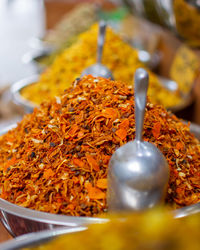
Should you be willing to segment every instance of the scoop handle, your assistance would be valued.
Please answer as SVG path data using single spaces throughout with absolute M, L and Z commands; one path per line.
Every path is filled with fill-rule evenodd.
M 136 70 L 134 78 L 135 99 L 135 111 L 136 129 L 136 135 L 135 139 L 138 141 L 142 141 L 142 134 L 143 128 L 144 118 L 146 103 L 147 92 L 149 80 L 149 76 L 147 72 L 147 71 L 142 68 L 140 68 Z
M 97 63 L 101 63 L 102 59 L 103 48 L 105 39 L 105 35 L 106 29 L 107 26 L 105 21 L 101 20 L 99 23 L 99 27 L 98 42 L 97 47 L 98 45 L 97 50 Z

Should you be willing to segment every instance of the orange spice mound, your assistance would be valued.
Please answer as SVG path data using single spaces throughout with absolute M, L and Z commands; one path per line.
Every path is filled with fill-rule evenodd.
M 107 211 L 106 196 L 108 163 L 111 156 L 118 147 L 135 138 L 134 100 L 132 88 L 122 83 L 101 78 L 96 78 L 89 76 L 76 80 L 71 88 L 67 89 L 62 96 L 56 97 L 53 101 L 45 102 L 31 114 L 26 115 L 17 127 L 0 138 L 0 197 L 18 205 L 42 211 L 70 215 L 91 216 Z M 166 157 L 170 168 L 170 177 L 166 202 L 174 207 L 179 207 L 192 204 L 200 201 L 200 147 L 199 142 L 189 131 L 189 127 L 180 122 L 173 114 L 167 112 L 163 107 L 147 103 L 144 127 L 144 139 L 157 145 Z

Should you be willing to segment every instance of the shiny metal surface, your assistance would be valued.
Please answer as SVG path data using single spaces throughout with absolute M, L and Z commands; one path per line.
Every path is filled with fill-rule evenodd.
M 20 249 L 26 247 L 32 247 L 37 246 L 55 238 L 56 237 L 64 234 L 68 234 L 81 232 L 87 230 L 87 227 L 73 227 L 69 228 L 63 227 L 59 227 L 55 229 L 46 230 L 39 232 L 29 233 L 25 235 L 19 236 L 16 238 L 0 244 L 0 249 L 3 250 L 15 250 Z M 197 213 L 200 212 L 200 203 L 197 204 L 172 211 L 173 214 L 176 219 L 187 216 L 191 214 Z
M 26 113 L 31 113 L 36 106 L 36 105 L 32 103 L 26 99 L 22 97 L 21 93 L 20 93 L 23 88 L 29 85 L 33 84 L 38 81 L 39 77 L 39 75 L 34 75 L 27 78 L 21 80 L 13 84 L 10 89 L 13 99 L 14 103 L 23 107 L 24 108 Z
M 170 79 L 169 79 L 159 76 L 158 79 L 159 77 L 159 81 L 162 85 L 162 86 L 172 92 L 174 92 L 178 90 L 178 86 L 177 82 Z
M 105 40 L 106 26 L 107 26 L 105 22 L 106 21 L 100 21 L 99 24 L 99 31 L 97 49 L 97 63 L 93 65 L 92 65 L 86 69 L 82 72 L 82 76 L 87 75 L 93 75 L 94 77 L 98 77 L 98 76 L 106 78 L 110 78 L 113 79 L 112 73 L 111 72 L 107 67 L 102 64 L 102 57 L 104 44 Z
M 183 207 L 183 208 L 178 209 L 173 212 L 175 218 L 180 218 L 185 217 L 190 215 L 195 214 L 200 212 L 200 201 L 199 203 L 192 205 Z
M 16 238 L 0 244 L 0 249 L 3 250 L 15 250 L 27 247 L 32 247 L 37 246 L 44 243 L 49 240 L 51 240 L 56 237 L 65 234 L 69 234 L 83 231 L 87 229 L 86 227 L 68 228 L 63 227 L 59 227 L 59 228 L 51 230 L 45 230 L 41 232 L 37 233 L 30 233 Z
M 104 219 L 92 217 L 85 217 L 67 216 L 63 215 L 53 214 L 42 212 L 37 211 L 21 207 L 6 201 L 0 198 L 0 214 L 1 220 L 4 225 L 11 235 L 15 237 L 23 234 L 45 230 L 55 228 L 59 226 L 72 227 L 76 227 L 90 224 L 95 223 L 100 223 L 108 221 Z
M 157 147 L 150 143 L 142 141 L 142 135 L 146 102 L 146 97 L 148 86 L 148 74 L 144 69 L 140 68 L 135 72 L 135 109 L 136 131 L 136 136 L 135 140 L 128 143 L 116 150 L 116 151 L 111 158 L 108 173 L 108 190 L 107 201 L 109 210 L 140 210 L 152 207 L 163 201 L 169 176 L 169 169 L 168 164 L 162 153 L 158 149 Z

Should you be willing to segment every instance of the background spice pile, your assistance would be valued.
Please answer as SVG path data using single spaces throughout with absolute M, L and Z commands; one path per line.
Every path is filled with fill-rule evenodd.
M 135 138 L 134 104 L 132 88 L 122 83 L 101 78 L 95 78 L 88 76 L 74 82 L 74 86 L 66 90 L 63 95 L 54 99 L 50 102 L 44 102 L 39 109 L 35 109 L 33 113 L 25 116 L 17 127 L 0 138 L 0 197 L 22 206 L 42 211 L 72 215 L 92 216 L 106 211 L 106 205 L 107 171 L 109 160 L 116 149 L 125 143 Z M 200 173 L 199 169 L 200 161 L 200 148 L 199 141 L 190 134 L 188 126 L 184 125 L 173 115 L 160 106 L 147 103 L 147 108 L 144 126 L 144 139 L 156 144 L 167 158 L 170 169 L 170 177 L 166 201 L 170 205 L 176 207 L 193 204 L 200 201 Z
M 30 85 L 22 90 L 22 96 L 27 99 L 35 103 L 39 104 L 46 99 L 46 100 L 62 93 L 75 79 L 80 76 L 83 70 L 96 62 L 97 37 L 98 31 L 98 25 L 93 25 L 90 29 L 79 36 L 76 42 L 59 55 L 58 55 L 53 63 L 45 72 L 41 74 L 39 81 L 36 84 Z M 126 43 L 108 27 L 106 35 L 106 39 L 103 54 L 103 62 L 112 72 L 115 80 L 127 82 L 127 83 L 132 85 L 133 75 L 135 71 L 138 67 L 145 67 L 145 65 L 139 61 L 138 55 L 138 51 L 134 49 Z M 173 93 L 162 87 L 157 78 L 153 73 L 149 71 L 150 77 L 150 88 L 149 86 L 148 94 L 153 103 L 162 104 L 166 107 L 168 107 L 180 104 L 182 100 L 178 92 Z

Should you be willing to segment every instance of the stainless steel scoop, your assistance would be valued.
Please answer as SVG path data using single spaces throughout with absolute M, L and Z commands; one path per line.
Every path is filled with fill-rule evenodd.
M 114 79 L 113 78 L 111 71 L 105 66 L 101 63 L 102 61 L 102 56 L 104 44 L 105 39 L 106 27 L 107 26 L 105 22 L 106 21 L 100 21 L 99 24 L 99 31 L 97 49 L 97 63 L 92 65 L 84 70 L 81 75 L 81 76 L 88 75 L 92 75 L 95 77 L 101 77 Z
M 140 68 L 135 72 L 135 109 L 136 131 L 136 137 L 134 141 L 129 142 L 117 150 L 116 151 L 111 158 L 108 171 L 108 190 L 107 201 L 109 210 L 140 210 L 152 207 L 162 201 L 165 193 L 169 175 L 169 170 L 167 162 L 163 155 L 155 145 L 142 141 L 142 136 L 144 117 L 146 102 L 146 96 L 148 85 L 148 74 L 144 69 Z

